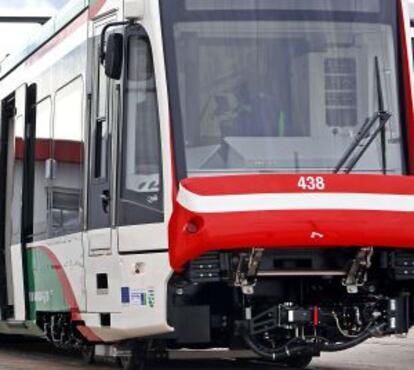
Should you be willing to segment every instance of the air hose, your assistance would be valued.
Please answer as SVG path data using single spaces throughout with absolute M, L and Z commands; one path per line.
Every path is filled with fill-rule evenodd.
M 307 344 L 303 343 L 301 344 L 289 346 L 289 343 L 284 346 L 272 349 L 261 344 L 252 336 L 246 333 L 244 339 L 249 347 L 257 354 L 263 358 L 272 361 L 282 361 L 292 357 L 297 357 L 313 355 L 318 351 L 329 352 L 334 352 L 346 350 L 362 343 L 368 339 L 381 333 L 386 325 L 387 324 L 381 324 L 381 325 L 368 329 L 359 336 L 353 339 L 343 343 L 333 343 Z
M 301 344 L 291 347 L 291 348 L 287 345 L 277 348 L 271 349 L 264 346 L 251 336 L 249 335 L 245 335 L 244 338 L 248 346 L 258 355 L 263 358 L 267 360 L 274 361 L 280 361 L 285 360 L 290 357 L 297 357 L 310 355 L 314 355 L 314 348 L 306 344 Z
M 380 335 L 383 331 L 387 324 L 383 323 L 375 327 L 368 329 L 362 333 L 357 337 L 349 341 L 342 343 L 324 343 L 321 347 L 321 351 L 328 352 L 334 352 L 346 350 L 351 348 L 362 343 L 371 337 Z

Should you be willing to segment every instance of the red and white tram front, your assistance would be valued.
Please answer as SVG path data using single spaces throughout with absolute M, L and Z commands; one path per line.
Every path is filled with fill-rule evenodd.
M 414 272 L 404 267 L 414 262 L 410 248 L 414 246 L 414 181 L 409 175 L 413 164 L 409 148 L 412 110 L 410 74 L 402 4 L 398 1 L 380 0 L 275 1 L 263 0 L 187 0 L 178 2 L 160 1 L 168 84 L 177 195 L 169 227 L 170 259 L 176 275 L 170 284 L 172 293 L 189 299 L 175 299 L 176 305 L 209 306 L 212 314 L 234 316 L 233 306 L 239 304 L 246 312 L 234 325 L 255 351 L 270 358 L 281 355 L 274 347 L 289 340 L 301 342 L 299 353 L 308 340 L 325 350 L 345 349 L 376 333 L 404 332 L 413 322 L 396 318 L 389 307 L 405 317 L 407 306 L 412 311 L 410 294 Z M 228 292 L 239 288 L 242 299 Z M 216 336 L 225 330 L 217 324 Z
M 405 71 L 403 25 L 398 1 L 301 1 L 207 1 L 187 0 L 171 6 L 168 1 L 161 2 L 176 172 L 180 187 L 171 228 L 173 266 L 178 269 L 197 255 L 215 248 L 338 245 L 410 246 L 413 235 L 403 228 L 410 220 L 411 180 L 406 177 L 410 170 L 409 135 L 411 129 L 405 113 L 413 107 L 405 88 L 410 83 Z M 400 219 L 402 232 L 392 229 L 394 219 Z

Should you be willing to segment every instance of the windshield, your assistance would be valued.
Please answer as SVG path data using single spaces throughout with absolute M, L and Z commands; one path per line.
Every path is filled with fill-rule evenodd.
M 382 173 L 382 157 L 386 157 L 387 174 L 401 174 L 403 170 L 400 130 L 400 115 L 397 60 L 397 16 L 396 1 L 384 0 L 278 0 L 183 0 L 175 1 L 161 0 L 167 67 L 175 146 L 182 177 L 226 173 L 288 172 L 332 172 L 344 153 L 354 140 L 364 123 L 378 111 L 378 79 L 376 73 L 377 60 L 385 108 L 392 116 L 385 128 L 385 142 L 376 137 L 352 172 Z

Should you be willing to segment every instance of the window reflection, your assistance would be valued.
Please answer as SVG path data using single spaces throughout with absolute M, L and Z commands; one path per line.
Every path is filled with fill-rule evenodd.
M 12 135 L 14 134 L 14 154 L 15 160 L 13 166 L 13 171 L 12 184 L 13 194 L 11 206 L 11 216 L 12 238 L 11 236 L 12 245 L 21 243 L 21 232 L 22 210 L 22 194 L 23 172 L 23 162 L 25 149 L 24 130 L 24 116 L 19 115 L 14 118 L 11 118 L 9 127 L 14 128 L 14 133 L 12 129 Z
M 55 104 L 53 155 L 53 179 L 49 196 L 50 196 L 52 227 L 52 234 L 56 236 L 68 234 L 72 232 L 80 231 L 82 223 L 82 202 L 84 149 L 83 145 L 82 122 L 83 82 L 81 78 L 78 78 L 64 87 L 56 93 Z
M 50 98 L 46 98 L 37 104 L 36 109 L 36 133 L 34 149 L 34 202 L 33 225 L 33 240 L 37 241 L 46 239 L 50 233 L 48 218 L 48 213 L 50 178 L 51 174 L 50 169 L 52 155 L 51 154 L 52 143 L 51 140 L 51 112 L 52 106 Z

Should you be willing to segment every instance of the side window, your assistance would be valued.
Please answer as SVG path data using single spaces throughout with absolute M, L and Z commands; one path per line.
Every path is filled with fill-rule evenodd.
M 163 200 L 161 155 L 160 134 L 156 88 L 151 48 L 148 38 L 140 35 L 130 35 L 127 39 L 128 51 L 126 65 L 124 112 L 124 122 L 122 136 L 122 157 L 119 225 L 129 225 L 162 222 L 164 218 L 163 213 Z
M 83 140 L 82 127 L 83 80 L 79 77 L 62 88 L 57 93 L 55 99 L 55 110 L 53 140 L 53 179 L 50 194 L 51 214 L 52 222 L 53 236 L 60 236 L 80 231 L 81 230 L 83 211 L 82 206 L 84 146 Z
M 49 183 L 51 175 L 51 146 L 50 123 L 52 106 L 50 96 L 37 103 L 36 108 L 36 129 L 34 145 L 34 188 L 33 229 L 33 241 L 39 241 L 47 239 L 50 232 L 48 216 L 48 201 L 49 197 L 48 193 Z

